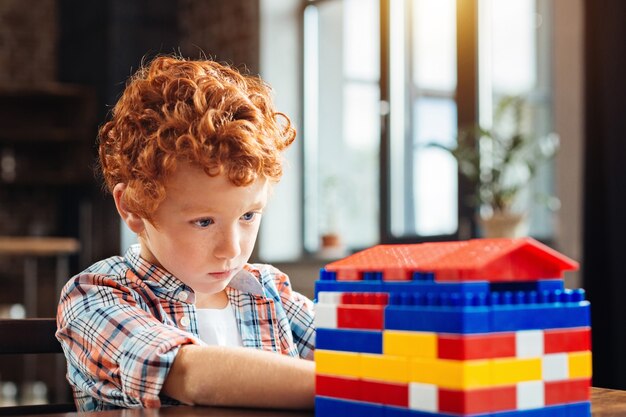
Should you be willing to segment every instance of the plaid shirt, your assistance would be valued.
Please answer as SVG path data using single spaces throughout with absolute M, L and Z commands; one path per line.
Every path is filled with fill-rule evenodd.
M 139 245 L 134 245 L 121 257 L 112 257 L 96 263 L 70 280 L 62 291 L 57 317 L 58 329 L 56 335 L 62 345 L 68 364 L 67 377 L 73 388 L 75 401 L 79 410 L 91 411 L 115 408 L 157 407 L 179 403 L 159 393 L 181 344 L 206 345 L 198 337 L 194 293 L 192 289 L 167 272 L 139 257 Z M 312 301 L 292 290 L 287 276 L 270 265 L 249 264 L 232 279 L 226 290 L 234 311 L 244 346 L 312 360 L 315 340 Z

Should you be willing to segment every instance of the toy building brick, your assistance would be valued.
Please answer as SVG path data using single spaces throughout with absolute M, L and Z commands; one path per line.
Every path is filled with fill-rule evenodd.
M 564 289 L 563 271 L 578 269 L 578 264 L 535 240 L 525 239 L 476 239 L 471 241 L 377 246 L 329 264 L 320 271 L 320 279 L 316 283 L 316 417 L 345 416 L 490 416 L 499 417 L 590 416 L 591 349 L 590 334 L 590 307 L 583 290 Z

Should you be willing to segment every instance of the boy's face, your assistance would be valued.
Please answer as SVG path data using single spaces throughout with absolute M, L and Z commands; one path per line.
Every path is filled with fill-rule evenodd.
M 154 224 L 143 219 L 144 229 L 140 234 L 141 254 L 143 258 L 163 268 L 193 289 L 198 297 L 210 297 L 223 291 L 230 281 L 249 259 L 258 233 L 262 212 L 267 202 L 269 187 L 268 180 L 261 179 L 246 187 L 235 186 L 224 176 L 210 177 L 200 168 L 181 163 L 166 184 L 166 198 L 161 204 L 154 215 Z

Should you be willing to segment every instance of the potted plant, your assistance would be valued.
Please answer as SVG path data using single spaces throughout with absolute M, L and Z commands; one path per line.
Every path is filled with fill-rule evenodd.
M 347 255 L 345 246 L 342 240 L 339 226 L 340 222 L 339 219 L 340 215 L 339 211 L 341 206 L 340 202 L 342 194 L 341 183 L 339 176 L 330 174 L 325 176 L 321 184 L 322 197 L 324 201 L 321 212 L 321 224 L 320 247 L 317 256 L 323 258 L 337 259 Z
M 520 194 L 527 189 L 530 182 L 535 176 L 540 165 L 554 156 L 559 148 L 559 137 L 554 133 L 543 136 L 535 136 L 524 132 L 524 98 L 517 96 L 507 96 L 500 100 L 495 108 L 492 128 L 484 128 L 478 125 L 460 129 L 455 147 L 447 147 L 440 144 L 430 144 L 450 152 L 457 162 L 460 173 L 467 179 L 474 189 L 472 207 L 479 208 L 479 220 L 485 237 L 518 237 L 528 233 L 528 208 L 521 205 Z M 543 200 L 552 208 L 558 207 L 558 199 L 544 196 Z

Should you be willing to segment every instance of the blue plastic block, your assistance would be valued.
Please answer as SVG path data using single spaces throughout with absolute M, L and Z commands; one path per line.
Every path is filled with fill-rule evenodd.
M 546 279 L 544 280 L 539 280 L 536 282 L 537 286 L 537 291 L 552 290 L 564 290 L 564 283 L 563 279 Z
M 319 280 L 315 282 L 315 299 L 319 291 L 338 292 L 386 292 L 390 294 L 409 292 L 432 293 L 437 294 L 446 293 L 450 294 L 457 293 L 461 294 L 487 292 L 489 291 L 489 283 L 485 281 L 458 283 L 436 283 L 428 280 L 422 281 L 385 281 L 370 279 L 360 281 L 345 281 Z
M 567 304 L 580 302 L 585 300 L 585 291 L 581 289 L 574 290 L 567 289 L 563 290 L 556 290 L 530 291 L 519 291 L 513 292 L 509 291 L 501 292 L 490 292 L 487 303 L 491 305 L 529 305 L 559 303 Z
M 391 292 L 389 305 L 385 310 L 385 329 L 455 333 L 465 334 L 538 329 L 580 327 L 590 326 L 590 307 L 588 302 L 584 300 L 584 290 L 545 290 L 540 292 L 530 291 L 480 293 L 416 292 Z
M 580 402 L 578 403 L 573 403 L 551 406 L 535 409 L 510 411 L 506 412 L 499 412 L 490 414 L 491 417 L 587 417 L 591 416 L 591 411 L 590 402 Z
M 459 417 L 455 414 L 441 413 L 433 413 L 392 406 L 384 406 L 376 404 L 317 396 L 315 402 L 315 417 L 322 417 L 346 416 L 399 417 Z M 462 415 L 466 417 L 591 417 L 591 406 L 590 402 L 578 402 L 526 410 L 519 410 L 480 414 Z
M 328 397 L 316 396 L 315 401 L 315 417 L 334 417 L 339 416 L 354 417 L 385 417 L 383 405 L 354 401 L 337 399 Z
M 455 333 L 485 333 L 490 331 L 490 308 L 487 304 L 487 293 L 442 293 L 430 292 L 426 293 L 418 292 L 396 293 L 391 295 L 389 304 L 385 311 L 385 329 Z
M 324 268 L 321 268 L 319 272 L 319 279 L 324 281 L 329 280 L 327 281 L 332 281 L 336 280 L 336 272 L 328 271 Z
M 318 328 L 316 331 L 316 348 L 320 349 L 341 351 L 367 353 L 382 354 L 383 347 L 382 336 L 382 331 L 361 330 L 333 329 Z
M 470 307 L 406 306 L 390 305 L 385 310 L 385 329 L 469 334 L 480 333 L 540 329 L 579 327 L 585 327 L 590 326 L 590 309 L 589 302 L 585 301 L 577 303 L 564 304 L 558 303 L 550 304 L 518 305 Z
M 460 417 L 456 415 L 444 413 L 432 413 L 423 411 L 413 410 L 406 408 L 397 407 L 391 406 L 385 406 L 385 417 Z M 487 416 L 488 415 L 484 415 L 480 417 Z
M 582 302 L 564 303 L 532 304 L 526 305 L 498 305 L 492 306 L 491 323 L 491 331 L 495 332 L 502 331 L 511 331 L 537 329 L 564 328 L 573 327 L 585 327 L 591 325 L 590 316 L 590 305 L 588 301 L 580 301 Z
M 566 405 L 569 407 L 566 407 L 568 412 L 567 417 L 591 417 L 591 402 L 581 402 L 579 403 L 573 403 Z
M 383 273 L 381 272 L 364 272 L 363 275 L 363 280 L 368 281 L 382 281 L 383 277 Z
M 516 282 L 494 282 L 489 284 L 490 290 L 500 292 L 509 291 L 513 292 L 520 291 L 535 291 L 539 292 L 544 291 L 564 290 L 564 283 L 562 279 L 545 279 L 543 280 Z
M 490 331 L 490 316 L 489 307 L 438 307 L 416 306 L 388 306 L 385 310 L 385 329 L 390 330 L 422 331 L 433 332 L 456 333 L 468 334 L 475 333 L 486 333 Z
M 465 417 L 591 417 L 591 406 L 590 402 L 580 402 L 551 406 L 542 408 L 501 412 L 481 414 L 462 415 Z M 399 407 L 385 406 L 385 417 L 458 417 L 460 415 L 444 413 L 433 413 L 408 409 Z
M 392 294 L 406 292 L 435 293 L 436 294 L 446 293 L 450 294 L 455 293 L 463 294 L 470 293 L 487 293 L 489 290 L 489 283 L 485 281 L 481 281 L 458 283 L 452 283 L 448 282 L 442 283 L 437 283 L 430 281 L 383 281 L 382 285 L 383 291 Z
M 414 410 L 391 406 L 385 406 L 385 417 L 459 417 L 459 414 L 437 413 L 433 413 L 424 411 Z M 480 416 L 481 417 L 488 417 L 487 413 Z
M 541 291 L 491 292 L 488 302 L 492 307 L 491 331 L 510 331 L 536 329 L 580 327 L 590 326 L 590 307 L 588 302 L 584 301 L 585 293 L 582 289 L 576 290 L 547 290 Z
M 315 282 L 315 298 L 317 298 L 319 292 L 383 292 L 383 288 L 382 281 L 323 281 L 319 280 Z
M 417 281 L 434 281 L 435 277 L 435 273 L 433 272 L 426 272 L 415 271 L 412 275 L 412 280 Z

